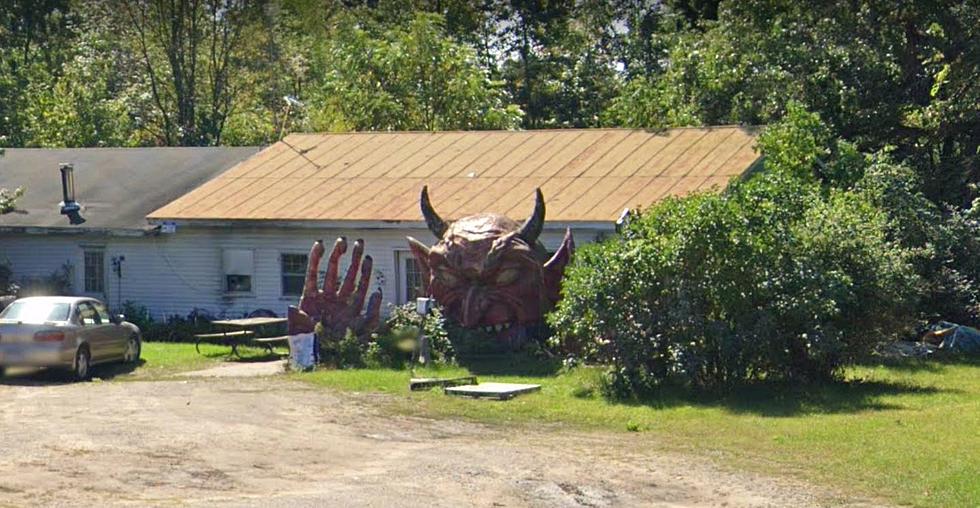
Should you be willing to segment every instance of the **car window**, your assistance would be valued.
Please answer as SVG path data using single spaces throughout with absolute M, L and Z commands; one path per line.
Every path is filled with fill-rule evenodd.
M 79 322 L 84 326 L 92 326 L 101 324 L 101 320 L 92 305 L 87 302 L 78 303 L 78 310 Z
M 93 302 L 93 305 L 100 319 L 102 324 L 107 324 L 111 322 L 109 313 L 104 304 L 100 302 Z
M 0 319 L 13 320 L 28 323 L 37 323 L 67 321 L 69 316 L 70 307 L 69 303 L 32 300 L 26 301 L 15 301 L 0 313 Z

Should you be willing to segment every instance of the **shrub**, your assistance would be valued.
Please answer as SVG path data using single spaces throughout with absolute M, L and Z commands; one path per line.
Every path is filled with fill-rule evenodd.
M 428 337 L 430 358 L 434 364 L 451 364 L 455 362 L 454 346 L 451 341 L 449 331 L 451 326 L 447 321 L 441 308 L 437 306 L 427 316 L 422 316 L 417 313 L 415 303 L 398 306 L 393 306 L 381 332 L 386 338 L 378 342 L 379 346 L 384 345 L 389 355 L 404 357 L 405 343 L 409 339 L 418 337 L 420 333 Z
M 17 292 L 18 286 L 13 281 L 13 273 L 8 263 L 0 263 L 0 295 L 12 294 Z
M 700 387 L 717 387 L 752 379 L 814 380 L 834 375 L 845 362 L 869 352 L 878 339 L 895 335 L 908 326 L 907 296 L 915 280 L 905 251 L 888 240 L 888 218 L 858 191 L 827 191 L 814 181 L 775 171 L 732 186 L 725 195 L 699 194 L 680 199 L 669 199 L 642 213 L 637 212 L 620 237 L 581 248 L 566 273 L 561 303 L 549 317 L 559 346 L 592 360 L 611 363 L 610 389 L 617 395 L 636 394 L 672 380 Z
M 154 321 L 147 307 L 132 301 L 127 300 L 122 305 L 121 312 L 127 321 L 134 324 L 140 328 L 140 330 L 145 332 L 151 329 Z
M 34 277 L 19 277 L 17 283 L 18 286 L 17 291 L 19 297 L 40 296 L 55 296 L 72 295 L 73 264 L 67 262 L 46 276 Z

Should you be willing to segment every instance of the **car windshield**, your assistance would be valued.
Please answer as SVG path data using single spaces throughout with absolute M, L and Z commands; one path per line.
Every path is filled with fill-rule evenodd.
M 70 309 L 70 304 L 62 302 L 36 301 L 15 301 L 0 313 L 0 319 L 17 321 L 29 323 L 39 323 L 57 321 L 68 321 Z

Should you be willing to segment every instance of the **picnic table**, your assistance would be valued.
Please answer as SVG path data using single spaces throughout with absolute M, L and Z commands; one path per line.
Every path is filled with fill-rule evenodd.
M 283 324 L 287 322 L 287 318 L 259 317 L 212 321 L 212 325 L 223 328 L 219 333 L 195 334 L 195 349 L 200 354 L 199 345 L 203 340 L 229 345 L 232 349 L 231 353 L 237 357 L 241 358 L 237 349 L 239 345 L 251 343 L 257 344 L 268 349 L 270 354 L 274 354 L 273 345 L 280 343 L 288 343 L 288 336 L 264 337 L 255 337 L 256 329 L 263 327 Z

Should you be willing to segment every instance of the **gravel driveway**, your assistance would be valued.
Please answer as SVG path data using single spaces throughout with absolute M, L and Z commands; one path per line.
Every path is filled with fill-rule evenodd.
M 848 504 L 826 492 L 788 481 L 718 470 L 700 459 L 657 451 L 645 434 L 575 433 L 557 429 L 501 428 L 461 422 L 383 415 L 374 408 L 372 396 L 338 394 L 279 377 L 243 378 L 225 377 L 133 382 L 98 382 L 78 384 L 0 384 L 0 506 L 13 505 L 320 506 L 795 506 Z

